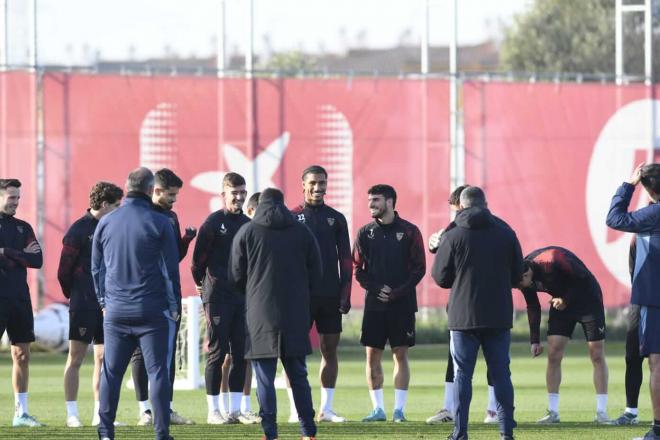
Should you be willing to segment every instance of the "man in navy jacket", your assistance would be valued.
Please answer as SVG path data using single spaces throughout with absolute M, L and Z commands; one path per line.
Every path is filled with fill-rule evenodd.
M 154 411 L 154 429 L 158 440 L 169 440 L 169 400 L 170 396 L 169 361 L 173 347 L 173 336 L 179 308 L 180 288 L 178 265 L 179 254 L 173 229 L 167 217 L 152 208 L 151 198 L 154 188 L 154 177 L 152 172 L 145 168 L 138 168 L 129 174 L 126 186 L 128 194 L 121 207 L 101 219 L 95 232 L 92 251 L 92 273 L 99 303 L 104 313 L 105 354 L 100 387 L 101 395 L 99 437 L 103 439 L 113 439 L 115 418 L 122 379 L 135 348 L 139 345 L 142 351 L 151 386 L 150 397 Z
M 612 200 L 606 221 L 608 226 L 617 230 L 637 233 L 636 242 L 636 252 L 632 284 L 631 304 L 640 306 L 639 334 L 640 354 L 649 358 L 649 363 L 651 370 L 650 385 L 654 419 L 654 426 L 642 439 L 660 439 L 660 272 L 656 269 L 660 263 L 660 203 L 660 164 L 641 164 L 637 166 L 628 182 L 624 182 L 617 190 Z M 636 186 L 641 182 L 653 203 L 634 212 L 627 212 Z

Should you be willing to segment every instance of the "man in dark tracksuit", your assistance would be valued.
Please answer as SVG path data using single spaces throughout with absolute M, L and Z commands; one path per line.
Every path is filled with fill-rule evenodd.
M 636 233 L 636 251 L 632 287 L 631 304 L 640 306 L 639 333 L 640 355 L 648 357 L 651 371 L 650 378 L 651 401 L 653 408 L 654 423 L 652 428 L 644 435 L 643 440 L 660 440 L 660 434 L 660 273 L 657 269 L 660 262 L 660 202 L 660 164 L 647 164 L 642 163 L 637 166 L 628 182 L 623 183 L 617 190 L 612 199 L 606 222 L 609 227 L 621 231 Z M 652 203 L 650 205 L 633 212 L 628 211 L 635 188 L 641 182 Z
M 94 233 L 100 219 L 118 207 L 123 195 L 122 189 L 110 182 L 97 182 L 92 189 L 89 198 L 89 208 L 85 214 L 70 226 L 63 239 L 63 245 L 58 270 L 58 278 L 63 294 L 69 301 L 69 351 L 64 373 L 65 398 L 67 411 L 67 426 L 74 428 L 82 426 L 78 415 L 77 398 L 79 383 L 79 373 L 90 343 L 94 343 L 94 362 L 93 383 L 94 405 L 92 426 L 97 426 L 100 422 L 98 413 L 100 404 L 99 393 L 100 370 L 103 358 L 103 315 L 96 296 L 91 271 L 92 242 Z
M 561 381 L 561 363 L 564 351 L 577 323 L 581 324 L 588 344 L 590 356 L 594 370 L 594 382 L 596 390 L 596 413 L 595 422 L 601 424 L 609 424 L 610 420 L 607 414 L 608 369 L 604 353 L 604 344 L 606 329 L 603 301 L 600 287 L 594 276 L 577 256 L 568 250 L 557 246 L 550 246 L 534 251 L 525 257 L 525 272 L 519 286 L 524 295 L 527 306 L 532 356 L 538 356 L 542 351 L 539 333 L 541 310 L 537 292 L 542 291 L 552 295 L 548 324 L 548 362 L 546 375 L 548 395 L 548 412 L 538 423 L 559 423 L 559 389 Z
M 322 276 L 321 259 L 317 242 L 310 230 L 304 225 L 297 222 L 284 204 L 283 195 L 279 190 L 269 188 L 262 192 L 255 216 L 252 221 L 241 228 L 233 240 L 230 267 L 230 278 L 246 296 L 247 329 L 246 346 L 246 358 L 251 359 L 257 379 L 257 394 L 260 406 L 261 421 L 266 440 L 278 438 L 276 419 L 277 409 L 274 382 L 278 357 L 282 362 L 291 384 L 302 430 L 303 440 L 313 439 L 316 434 L 316 429 L 311 391 L 307 377 L 306 356 L 312 352 L 309 338 L 310 300 L 310 290 L 317 288 Z
M 356 279 L 365 290 L 365 304 L 360 341 L 366 352 L 366 374 L 373 410 L 362 422 L 375 422 L 387 420 L 384 407 L 382 357 L 385 345 L 389 341 L 395 363 L 395 401 L 392 421 L 397 422 L 406 422 L 404 413 L 410 379 L 408 351 L 415 343 L 415 314 L 417 310 L 416 286 L 424 276 L 426 269 L 423 239 L 419 230 L 415 225 L 401 218 L 395 210 L 397 196 L 393 186 L 379 184 L 368 189 L 369 210 L 374 221 L 364 226 L 358 231 L 353 250 L 353 260 Z
M 426 419 L 427 424 L 449 423 L 454 421 L 454 413 L 455 403 L 453 398 L 454 394 L 453 390 L 454 382 L 454 367 L 451 352 L 448 346 L 448 359 L 445 374 L 444 407 L 432 416 Z M 497 415 L 497 404 L 494 393 L 494 389 L 492 379 L 487 371 L 488 397 L 488 403 L 484 423 L 499 423 Z M 456 227 L 456 223 L 451 221 L 446 228 L 432 234 L 429 240 L 429 252 L 436 255 L 440 238 L 444 232 L 448 231 Z M 456 212 L 460 211 L 460 193 L 470 185 L 463 185 L 457 187 L 450 195 L 448 202 L 451 210 Z M 448 336 L 451 334 L 448 329 Z
M 35 340 L 32 307 L 27 277 L 27 268 L 41 269 L 43 261 L 41 248 L 30 225 L 26 222 L 14 217 L 19 204 L 21 183 L 18 179 L 0 179 L 0 337 L 7 331 L 11 344 L 12 365 L 12 380 L 15 396 L 15 411 L 12 425 L 34 427 L 42 426 L 35 418 L 28 413 L 28 389 L 30 345 Z
M 313 165 L 304 170 L 302 175 L 304 199 L 304 203 L 291 210 L 298 221 L 307 225 L 313 233 L 319 245 L 323 264 L 323 280 L 319 288 L 311 292 L 310 307 L 310 328 L 315 323 L 320 338 L 321 360 L 320 372 L 321 386 L 321 402 L 317 422 L 343 422 L 347 419 L 336 414 L 333 409 L 333 400 L 338 371 L 337 347 L 342 329 L 342 314 L 347 314 L 351 306 L 350 300 L 352 276 L 352 261 L 347 222 L 344 215 L 324 203 L 328 178 L 326 170 L 318 165 Z M 292 404 L 290 422 L 299 420 Z M 290 386 L 288 389 L 290 402 L 293 403 Z
M 489 212 L 483 191 L 476 186 L 464 189 L 460 197 L 461 210 L 456 217 L 456 227 L 442 235 L 432 271 L 432 275 L 437 284 L 444 288 L 451 288 L 448 309 L 448 326 L 451 331 L 451 350 L 455 367 L 454 393 L 456 402 L 454 431 L 449 438 L 455 440 L 464 440 L 468 438 L 468 424 L 469 408 L 472 395 L 472 378 L 479 349 L 481 345 L 494 384 L 500 427 L 501 438 L 511 440 L 516 423 L 514 419 L 514 396 L 509 367 L 510 330 L 512 326 L 513 314 L 512 286 L 517 284 L 522 274 L 522 256 L 520 246 L 515 233 L 508 225 Z
M 150 198 L 153 192 L 154 182 L 153 174 L 147 168 L 138 168 L 129 174 L 127 185 L 128 194 L 121 207 L 101 219 L 95 232 L 92 253 L 92 273 L 99 303 L 104 312 L 104 328 L 105 350 L 100 389 L 101 394 L 99 435 L 101 439 L 114 439 L 114 422 L 123 377 L 134 349 L 139 345 L 143 353 L 151 387 L 150 396 L 154 411 L 154 429 L 158 440 L 169 440 L 169 401 L 171 390 L 169 369 L 173 342 L 173 335 L 180 305 L 177 300 L 180 296 L 180 285 L 178 267 L 178 252 L 173 229 L 167 217 L 154 210 Z
M 181 236 L 181 230 L 177 215 L 172 209 L 177 199 L 178 194 L 183 185 L 182 180 L 171 170 L 164 168 L 154 173 L 155 185 L 152 200 L 155 210 L 168 218 L 174 229 L 179 252 L 179 261 L 183 260 L 187 254 L 190 242 L 194 239 L 196 232 L 195 228 L 190 227 L 186 228 L 185 235 Z M 139 426 L 151 425 L 152 421 L 152 416 L 148 400 L 148 376 L 139 346 L 135 351 L 132 358 L 132 374 L 136 395 L 139 405 L 140 418 L 138 422 Z M 179 319 L 176 323 L 174 338 L 174 348 L 172 354 L 170 370 L 170 381 L 172 385 L 172 394 L 170 398 L 170 423 L 176 425 L 193 424 L 193 421 L 180 415 L 172 408 L 173 388 L 176 371 L 176 342 L 181 321 Z M 181 309 L 178 316 L 181 316 Z
M 223 179 L 223 196 L 226 207 L 211 214 L 200 228 L 193 255 L 192 272 L 198 291 L 201 291 L 206 315 L 208 336 L 208 352 L 205 372 L 208 412 L 207 423 L 214 424 L 237 423 L 241 422 L 240 406 L 245 378 L 245 300 L 234 285 L 228 281 L 228 265 L 232 242 L 238 229 L 250 220 L 241 210 L 247 194 L 245 179 L 237 173 L 227 173 Z M 219 410 L 219 398 L 222 376 L 222 365 L 227 353 L 231 353 L 231 364 L 228 381 L 230 392 L 230 405 L 228 417 L 224 417 Z

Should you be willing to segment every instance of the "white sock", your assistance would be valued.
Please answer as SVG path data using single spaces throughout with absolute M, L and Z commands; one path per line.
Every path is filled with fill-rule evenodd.
M 241 400 L 243 395 L 242 392 L 229 392 L 230 396 L 229 413 L 231 414 L 240 413 L 241 404 Z
M 93 415 L 97 415 L 99 413 L 100 407 L 100 401 L 96 401 L 95 400 L 94 405 Z
M 219 396 L 219 409 L 221 413 L 226 414 L 229 412 L 229 393 L 225 393 L 221 392 Z
M 290 408 L 290 412 L 291 416 L 295 416 L 296 418 L 298 417 L 298 413 L 295 405 L 295 401 L 293 396 L 293 392 L 291 388 L 287 388 L 287 393 L 289 400 Z
M 551 411 L 558 413 L 559 401 L 559 393 L 548 393 L 548 409 Z
M 332 411 L 334 394 L 335 388 L 325 388 L 321 387 L 321 412 Z
M 78 417 L 78 410 L 77 401 L 66 401 L 67 418 L 70 417 L 74 416 Z
M 241 413 L 246 413 L 251 412 L 251 399 L 249 394 L 247 395 L 243 395 L 241 399 Z
M 445 382 L 444 401 L 444 408 L 448 411 L 453 414 L 455 406 L 454 403 L 454 397 L 453 393 L 454 387 L 454 382 Z
M 208 412 L 211 413 L 215 411 L 219 411 L 219 395 L 207 395 L 207 400 Z
M 17 416 L 21 416 L 24 414 L 28 414 L 28 393 L 27 392 L 23 393 L 15 393 L 15 413 Z
M 634 408 L 626 407 L 625 410 L 625 412 L 632 414 L 636 416 L 638 415 L 638 408 Z
M 384 404 L 383 389 L 381 388 L 382 389 L 369 390 L 370 395 L 373 407 L 373 409 L 379 408 L 384 410 Z
M 405 407 L 406 403 L 408 390 L 395 389 L 395 402 L 394 409 L 403 411 Z
M 495 395 L 494 387 L 492 386 L 488 386 L 488 405 L 487 410 L 492 412 L 496 412 L 497 410 L 497 401 Z
M 140 411 L 140 415 L 145 412 L 151 409 L 150 406 L 149 401 L 147 400 L 143 401 L 138 401 L 139 411 Z
M 596 395 L 597 405 L 597 411 L 598 413 L 603 412 L 603 413 L 607 411 L 607 407 L 608 395 L 606 394 L 598 394 Z

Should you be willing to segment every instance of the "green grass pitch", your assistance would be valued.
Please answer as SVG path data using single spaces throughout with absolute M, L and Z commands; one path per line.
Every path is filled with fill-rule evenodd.
M 515 344 L 512 348 L 512 376 L 515 390 L 516 418 L 519 424 L 516 439 L 599 439 L 629 439 L 643 435 L 648 430 L 652 418 L 648 390 L 647 368 L 640 398 L 641 424 L 635 428 L 595 426 L 591 421 L 595 414 L 595 394 L 592 383 L 591 366 L 584 341 L 573 341 L 564 360 L 560 408 L 562 424 L 547 427 L 537 425 L 533 422 L 544 414 L 546 406 L 545 375 L 545 358 L 534 359 L 530 358 L 527 344 Z M 352 421 L 345 424 L 324 424 L 319 427 L 318 439 L 445 439 L 452 429 L 450 425 L 428 426 L 423 421 L 442 406 L 444 377 L 447 349 L 446 345 L 413 347 L 410 354 L 412 378 L 406 413 L 410 422 L 403 424 L 385 423 L 363 424 L 358 421 L 372 409 L 365 382 L 363 349 L 356 347 L 340 347 L 340 372 L 335 399 L 335 410 Z M 96 431 L 90 427 L 74 430 L 65 428 L 65 411 L 62 378 L 65 356 L 39 353 L 32 355 L 29 402 L 30 412 L 49 425 L 42 429 L 16 429 L 9 427 L 13 413 L 13 396 L 10 379 L 11 361 L 8 353 L 3 351 L 0 355 L 0 438 L 25 439 L 95 439 Z M 206 416 L 206 402 L 204 390 L 194 391 L 175 391 L 175 407 L 180 413 L 195 420 L 195 426 L 173 427 L 172 434 L 175 439 L 261 439 L 260 426 L 211 426 L 204 424 Z M 485 364 L 480 359 L 474 379 L 474 392 L 471 410 L 470 439 L 499 439 L 498 426 L 482 424 L 486 402 Z M 625 405 L 624 382 L 624 348 L 622 343 L 606 344 L 610 376 L 609 401 L 608 410 L 611 417 L 618 416 Z M 81 420 L 87 424 L 91 421 L 92 404 L 91 389 L 91 357 L 89 355 L 81 372 L 81 387 L 79 401 Z M 278 390 L 280 439 L 295 439 L 300 437 L 297 425 L 287 424 L 288 402 L 284 390 Z M 134 424 L 137 420 L 137 406 L 133 391 L 123 388 L 117 420 Z M 392 362 L 388 352 L 385 363 L 385 396 L 386 410 L 391 417 L 394 394 L 392 383 Z M 117 439 L 135 439 L 154 438 L 152 429 L 129 426 L 117 429 Z M 317 375 L 320 357 L 315 353 L 308 361 L 314 401 L 318 404 L 320 397 Z M 258 408 L 253 391 L 253 409 Z

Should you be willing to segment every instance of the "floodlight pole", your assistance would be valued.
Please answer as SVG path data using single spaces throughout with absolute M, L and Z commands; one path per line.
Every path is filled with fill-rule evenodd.
M 460 114 L 458 106 L 459 85 L 458 80 L 458 52 L 457 48 L 458 44 L 458 0 L 450 0 L 451 9 L 450 14 L 451 26 L 450 24 L 450 31 L 449 64 L 450 84 L 450 180 L 452 190 L 459 186 L 463 185 L 465 181 L 465 155 L 459 132 L 460 124 Z

